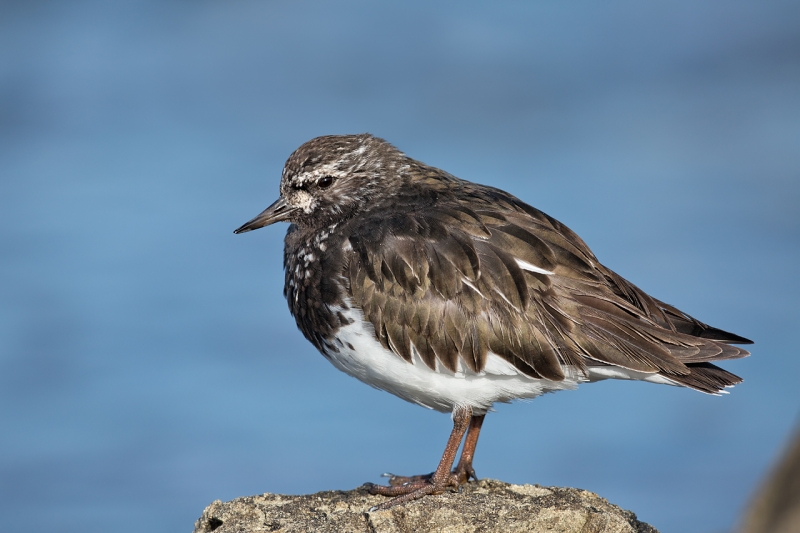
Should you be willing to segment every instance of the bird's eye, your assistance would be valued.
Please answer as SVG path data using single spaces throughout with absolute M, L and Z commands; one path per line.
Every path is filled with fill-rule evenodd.
M 317 185 L 321 188 L 326 188 L 330 186 L 333 182 L 333 177 L 327 175 L 322 177 L 317 181 Z

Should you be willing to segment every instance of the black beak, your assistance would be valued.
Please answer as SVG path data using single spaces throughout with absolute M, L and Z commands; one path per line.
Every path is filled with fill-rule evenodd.
M 274 223 L 288 220 L 295 208 L 290 208 L 283 198 L 280 198 L 254 218 L 235 230 L 234 233 L 238 234 L 250 231 L 273 224 Z

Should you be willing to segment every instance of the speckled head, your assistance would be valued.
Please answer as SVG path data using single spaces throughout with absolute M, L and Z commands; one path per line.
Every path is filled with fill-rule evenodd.
M 385 140 L 366 134 L 325 136 L 315 138 L 303 144 L 289 157 L 284 167 L 280 187 L 280 198 L 257 217 L 237 229 L 234 233 L 243 233 L 281 221 L 288 221 L 301 226 L 321 227 L 353 215 L 368 206 L 373 206 L 377 192 L 383 197 L 390 196 L 401 180 L 401 171 L 409 158 Z

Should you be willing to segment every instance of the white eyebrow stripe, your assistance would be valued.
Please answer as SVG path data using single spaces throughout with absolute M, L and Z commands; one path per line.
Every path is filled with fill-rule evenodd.
M 523 269 L 523 270 L 527 270 L 532 272 L 537 273 L 548 275 L 552 275 L 555 273 L 536 266 L 518 258 L 514 258 L 519 267 Z

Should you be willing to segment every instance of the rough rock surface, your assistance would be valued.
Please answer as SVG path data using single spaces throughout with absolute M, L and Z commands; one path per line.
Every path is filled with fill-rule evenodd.
M 486 479 L 466 485 L 461 493 L 446 493 L 382 511 L 368 512 L 369 508 L 384 501 L 386 497 L 370 495 L 364 487 L 349 491 L 330 491 L 309 495 L 294 496 L 271 494 L 238 498 L 229 502 L 215 501 L 208 506 L 195 524 L 195 533 L 251 533 L 274 532 L 289 533 L 312 532 L 378 533 L 391 532 L 434 532 L 448 533 L 477 532 L 620 533 L 658 533 L 653 527 L 637 520 L 632 512 L 623 510 L 591 492 L 570 488 L 542 487 L 535 485 L 513 485 L 494 480 Z

